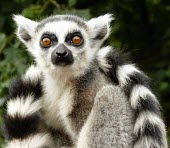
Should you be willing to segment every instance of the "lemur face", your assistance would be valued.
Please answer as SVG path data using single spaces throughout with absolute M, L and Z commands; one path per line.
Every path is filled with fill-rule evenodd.
M 47 18 L 39 22 L 32 21 L 22 16 L 14 16 L 14 20 L 16 21 L 18 29 L 17 34 L 20 40 L 27 46 L 27 50 L 32 53 L 35 58 L 37 63 L 43 69 L 47 69 L 50 71 L 56 71 L 58 70 L 69 69 L 69 71 L 77 71 L 82 72 L 89 67 L 91 63 L 95 58 L 96 49 L 97 51 L 103 43 L 108 37 L 110 33 L 110 23 L 113 19 L 111 14 L 108 14 L 92 19 L 88 21 L 82 19 L 76 16 L 72 15 L 58 15 Z
M 88 51 L 88 49 L 91 49 L 90 40 L 91 40 L 88 32 L 88 28 L 84 22 L 84 26 L 77 26 L 81 24 L 78 24 L 74 22 L 64 20 L 58 21 L 51 22 L 44 24 L 44 27 L 40 26 L 37 26 L 37 30 L 38 34 L 36 41 L 36 50 L 37 48 L 39 53 L 36 55 L 39 58 L 43 59 L 49 66 L 54 68 L 63 67 L 68 66 L 65 68 L 71 67 L 78 64 L 82 61 L 85 61 L 86 54 L 92 54 L 90 53 L 94 51 Z

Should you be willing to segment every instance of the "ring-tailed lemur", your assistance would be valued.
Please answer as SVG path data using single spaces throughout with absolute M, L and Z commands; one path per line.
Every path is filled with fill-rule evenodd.
M 165 126 L 161 117 L 160 110 L 160 106 L 155 96 L 150 90 L 148 77 L 133 64 L 126 61 L 122 54 L 108 46 L 101 48 L 101 46 L 108 37 L 110 33 L 110 23 L 113 19 L 112 15 L 108 14 L 86 21 L 76 16 L 70 15 L 58 15 L 47 18 L 39 22 L 32 21 L 22 16 L 13 16 L 17 26 L 17 34 L 20 40 L 26 45 L 27 49 L 34 57 L 37 65 L 29 68 L 25 75 L 20 78 L 11 86 L 9 98 L 7 104 L 6 123 L 5 121 L 7 131 L 12 139 L 9 143 L 8 148 L 14 147 L 13 145 L 18 144 L 16 147 L 28 147 L 36 135 L 44 135 L 44 146 L 50 147 L 73 146 L 79 148 L 107 147 L 108 148 L 113 147 L 156 148 L 167 148 L 167 144 Z M 61 140 L 53 140 L 56 137 Z

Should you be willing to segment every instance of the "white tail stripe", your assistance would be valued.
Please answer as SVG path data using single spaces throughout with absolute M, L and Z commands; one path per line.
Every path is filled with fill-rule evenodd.
M 32 135 L 29 137 L 25 139 L 13 139 L 13 140 L 9 142 L 8 146 L 5 148 L 38 148 L 48 146 L 51 148 L 55 147 L 54 146 L 52 141 L 52 137 L 48 134 L 42 133 L 44 134 L 38 133 L 40 134 Z
M 16 115 L 16 114 L 22 117 L 25 117 L 34 113 L 38 111 L 38 109 L 39 111 L 41 107 L 40 100 L 34 101 L 32 96 L 30 95 L 31 96 L 24 97 L 20 97 L 13 99 L 12 99 L 7 102 L 7 114 L 10 116 L 15 117 Z
M 132 73 L 136 72 L 141 73 L 141 71 L 140 71 L 136 68 L 134 64 L 126 64 L 128 65 L 119 66 L 117 72 L 117 76 L 120 84 L 123 88 L 128 82 L 128 80 L 131 78 L 129 77 Z
M 130 97 L 130 101 L 132 108 L 136 109 L 137 106 L 140 99 L 146 99 L 146 96 L 150 96 L 154 101 L 158 103 L 158 102 L 154 94 L 146 87 L 142 85 L 137 85 L 133 87 Z
M 160 144 L 156 141 L 149 137 L 143 136 L 142 138 L 135 143 L 134 148 L 159 148 L 160 146 Z
M 152 124 L 153 125 L 157 125 L 160 129 L 164 129 L 160 131 L 164 131 L 165 127 L 162 120 L 159 116 L 153 113 L 147 111 L 143 111 L 145 112 L 140 113 L 137 119 L 136 118 L 136 122 L 134 128 L 134 133 L 137 134 L 139 133 L 137 132 L 141 132 L 142 134 L 143 129 L 144 129 L 147 122 L 150 121 L 148 122 Z
M 37 82 L 37 81 L 40 77 L 41 76 L 41 72 L 39 68 L 37 66 L 31 65 L 31 68 L 30 66 L 26 73 L 27 74 L 23 75 L 23 80 L 28 81 L 28 80 L 33 82 Z

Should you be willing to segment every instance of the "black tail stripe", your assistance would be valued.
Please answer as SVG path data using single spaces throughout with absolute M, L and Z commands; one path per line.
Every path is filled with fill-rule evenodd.
M 132 90 L 135 85 L 140 85 L 144 86 L 148 88 L 150 88 L 149 83 L 150 82 L 149 78 L 142 73 L 138 72 L 133 72 L 133 73 L 129 75 L 129 79 L 127 85 L 124 86 L 124 90 L 126 95 L 127 95 L 128 99 L 130 97 L 131 93 Z
M 37 79 L 37 81 L 35 82 L 33 82 L 30 80 L 29 79 L 24 81 L 22 78 L 16 78 L 15 81 L 14 81 L 9 89 L 9 94 L 8 98 L 11 99 L 11 98 L 16 99 L 14 98 L 23 96 L 23 98 L 28 96 L 29 95 L 33 95 L 35 98 L 36 99 L 40 98 L 42 94 L 42 90 L 41 79 Z
M 160 107 L 159 103 L 154 100 L 153 99 L 151 96 L 148 95 L 144 98 L 140 98 L 136 108 L 135 111 L 137 116 L 142 112 L 144 111 L 148 111 L 155 114 L 159 116 L 161 116 L 160 109 Z
M 127 59 L 127 56 L 119 51 L 119 52 L 114 50 L 110 52 L 109 52 L 106 58 L 107 59 L 107 63 L 112 67 L 110 68 L 109 68 L 108 72 L 104 72 L 111 80 L 114 84 L 119 85 L 119 81 L 117 75 L 117 70 L 118 66 L 125 65 L 123 64 L 127 64 L 129 63 Z
M 17 116 L 13 117 L 7 115 L 5 118 L 5 127 L 8 134 L 11 139 L 15 138 L 19 139 L 17 138 L 24 138 L 30 135 L 31 134 L 36 133 L 39 129 L 39 125 L 40 119 L 38 115 L 37 114 L 31 115 L 27 116 L 24 118 L 21 117 L 16 115 Z
M 114 51 L 109 53 L 108 52 L 107 58 L 106 56 L 108 64 L 111 65 L 111 68 L 108 68 L 108 71 L 103 71 L 106 75 L 114 84 L 119 85 L 120 83 L 117 74 L 118 67 L 121 66 L 129 64 L 129 62 L 127 62 L 126 58 L 122 57 L 118 52 Z M 135 72 L 135 71 L 129 75 L 129 78 L 127 83 L 123 88 L 124 91 L 127 96 L 127 98 L 130 98 L 133 88 L 137 85 L 140 85 L 150 89 L 150 85 L 149 87 L 150 82 L 148 77 L 143 73 L 139 71 L 140 72 Z M 160 125 L 154 125 L 149 122 L 143 124 L 144 128 L 136 134 L 137 140 L 134 141 L 137 142 L 141 140 L 142 140 L 143 137 L 147 137 L 152 139 L 153 141 L 158 142 L 157 144 L 161 145 L 162 143 L 162 139 L 163 135 L 159 126 Z M 136 119 L 139 115 L 139 114 L 145 111 L 151 112 L 155 114 L 155 116 L 158 116 L 158 119 L 161 115 L 160 114 L 160 106 L 158 102 L 154 100 L 153 96 L 149 96 L 149 94 L 145 97 L 147 98 L 139 98 L 139 101 L 136 108 L 134 109 L 136 113 Z
M 160 128 L 157 126 L 159 125 L 151 124 L 148 120 L 145 124 L 145 126 L 142 131 L 142 133 L 139 129 L 139 131 L 136 136 L 137 136 L 137 138 L 136 142 L 139 140 L 141 140 L 141 137 L 148 137 L 148 139 L 150 138 L 156 142 L 160 144 L 158 145 L 162 145 L 162 135 L 163 137 L 161 130 L 160 132 Z

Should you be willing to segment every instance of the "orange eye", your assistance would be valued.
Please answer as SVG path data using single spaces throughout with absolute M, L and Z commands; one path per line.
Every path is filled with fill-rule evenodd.
M 80 45 L 82 42 L 82 40 L 80 36 L 75 36 L 71 39 L 71 43 L 75 45 Z
M 50 45 L 51 45 L 51 39 L 47 37 L 46 37 L 44 38 L 43 38 L 41 42 L 42 46 L 46 47 Z

